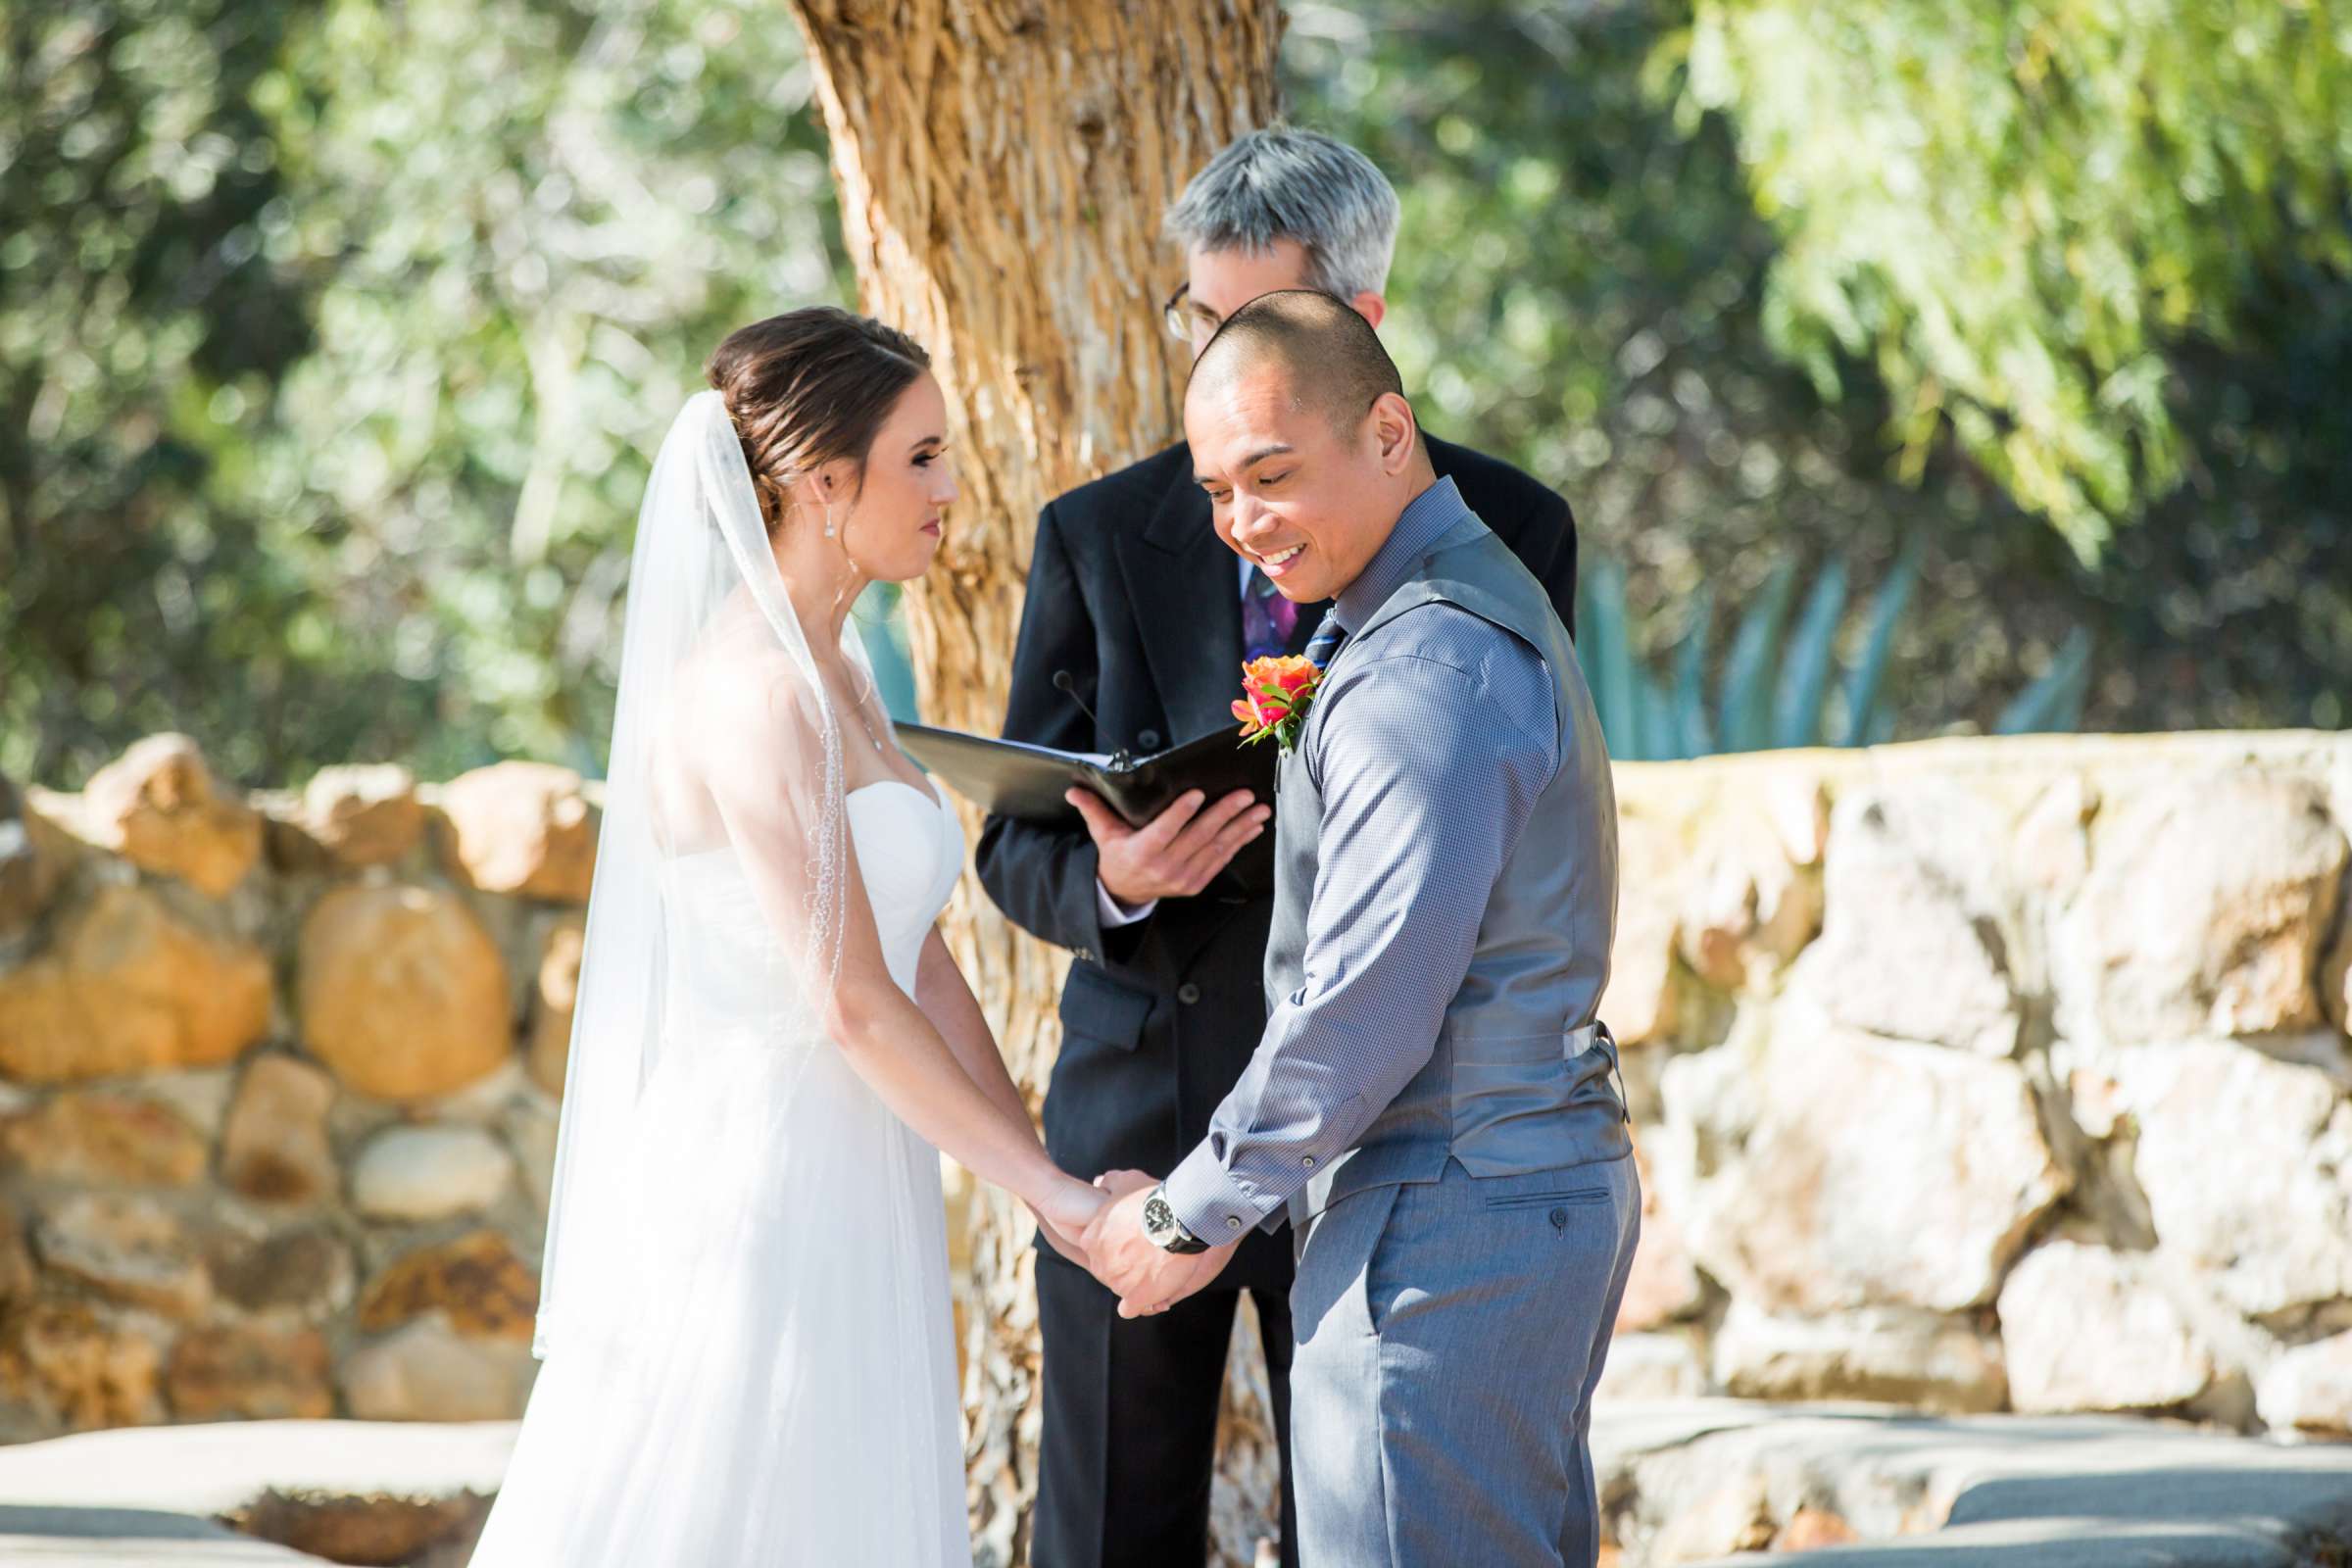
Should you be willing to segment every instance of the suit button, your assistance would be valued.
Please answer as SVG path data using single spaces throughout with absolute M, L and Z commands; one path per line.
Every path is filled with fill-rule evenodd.
M 1094 962 L 1094 956 L 1090 950 L 1082 948 L 1074 951 L 1073 956 L 1080 961 Z
M 1188 1005 L 1199 1003 L 1201 994 L 1198 985 L 1187 981 L 1179 987 L 1176 994 L 1179 1002 Z
M 1161 743 L 1161 737 L 1158 731 L 1147 728 L 1140 732 L 1137 738 L 1139 750 L 1152 751 L 1157 749 Z

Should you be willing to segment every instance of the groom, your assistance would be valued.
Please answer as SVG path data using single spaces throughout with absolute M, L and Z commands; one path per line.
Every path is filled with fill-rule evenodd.
M 1589 1446 L 1590 1405 L 1635 1250 L 1640 1200 L 1611 1040 L 1595 1016 L 1608 966 L 1616 895 L 1615 812 L 1607 757 L 1567 634 L 1541 585 L 1434 470 L 1394 366 L 1363 318 L 1320 293 L 1266 295 L 1233 314 L 1198 359 L 1185 404 L 1186 435 L 1220 536 L 1296 603 L 1336 602 L 1307 651 L 1324 671 L 1278 779 L 1275 915 L 1264 966 L 1271 1015 L 1250 1066 L 1214 1115 L 1208 1136 L 1158 1185 L 1124 1172 L 1104 1180 L 1123 1196 L 1086 1233 L 1090 1261 L 1129 1314 L 1156 1313 L 1210 1282 L 1250 1233 L 1291 1216 L 1298 1241 L 1291 1423 L 1302 1562 L 1309 1568 L 1469 1563 L 1591 1566 L 1597 1555 L 1597 1510 Z

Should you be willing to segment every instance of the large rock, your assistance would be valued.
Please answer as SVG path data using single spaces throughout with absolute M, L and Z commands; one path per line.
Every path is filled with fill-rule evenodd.
M 2023 1071 L 2012 1063 L 1916 1043 L 1886 1041 L 1832 1026 L 1801 1005 L 1783 1004 L 1765 1025 L 1708 1053 L 1677 1057 L 1661 1076 L 1667 1125 L 1651 1145 L 1668 1208 L 1679 1218 L 1699 1264 L 1754 1306 L 1778 1312 L 1820 1313 L 1870 1305 L 1905 1305 L 1951 1313 L 1986 1302 L 2034 1222 L 2068 1191 L 2069 1178 L 2046 1145 Z
M 350 1415 L 363 1420 L 471 1421 L 510 1419 L 521 1413 L 536 1367 L 525 1348 L 463 1338 L 430 1319 L 412 1323 L 346 1358 L 338 1376 Z
M 1997 1301 L 2013 1407 L 2023 1412 L 2120 1411 L 2182 1406 L 2206 1392 L 2216 1374 L 2215 1362 L 2184 1311 L 2173 1300 L 2164 1273 L 2146 1256 L 2060 1239 L 2034 1250 L 2011 1270 Z
M 461 1335 L 528 1345 L 532 1337 L 539 1293 L 537 1276 L 521 1262 L 504 1237 L 495 1231 L 479 1230 L 447 1243 L 418 1249 L 399 1258 L 368 1286 L 359 1306 L 359 1324 L 366 1332 L 380 1333 L 428 1313 L 436 1313 Z
M 221 1238 L 214 1244 L 209 1262 L 218 1297 L 248 1314 L 306 1322 L 320 1322 L 350 1306 L 355 1297 L 356 1270 L 349 1247 L 325 1228 L 304 1228 L 254 1238 Z
M 549 1210 L 558 1148 L 559 1118 L 543 1104 L 519 1098 L 502 1117 L 502 1128 L 516 1156 L 525 1188 L 539 1213 L 544 1216 Z M 951 1228 L 951 1246 L 961 1234 Z
M 1664 1205 L 1658 1182 L 1642 1150 L 1637 1143 L 1636 1155 L 1642 1194 L 1642 1225 L 1636 1257 L 1614 1326 L 1619 1335 L 1640 1333 L 1695 1313 L 1705 1302 L 1704 1290 L 1679 1225 Z
M 1621 1047 L 1637 1047 L 1671 1035 L 1677 1022 L 1673 976 L 1676 930 L 1675 898 L 1681 851 L 1670 829 L 1640 815 L 1621 815 L 1618 826 L 1619 879 L 1621 890 L 1607 985 L 1599 1009 Z
M 459 898 L 446 892 L 416 886 L 341 887 L 320 900 L 305 921 L 300 942 L 298 997 L 305 1043 L 347 1086 L 378 1098 L 405 1102 L 450 1093 L 485 1076 L 510 1058 L 511 1005 L 506 965 L 493 939 Z
M 1773 1316 L 1735 1299 L 1713 1341 L 1713 1379 L 1733 1396 L 1778 1400 L 1846 1398 L 1906 1404 L 1945 1413 L 1997 1410 L 2002 1406 L 2006 1387 L 1999 1345 L 1966 1319 L 1901 1308 L 1874 1308 L 1808 1318 Z
M 580 777 L 569 769 L 545 763 L 508 761 L 473 770 L 442 786 L 439 805 L 449 824 L 453 868 L 481 890 L 564 903 L 584 904 L 588 897 L 595 854 L 596 814 L 583 794 Z
M 1940 1044 L 1997 1057 L 2015 1051 L 2021 1019 L 2012 976 L 2017 918 L 1996 874 L 2004 863 L 2002 824 L 1984 800 L 1949 782 L 1912 782 L 1896 788 L 1859 790 L 1839 800 L 1832 819 L 1826 866 L 1826 906 L 1821 937 L 1799 956 L 1789 981 L 1838 1023 L 1883 1036 Z
M 255 1326 L 224 1325 L 193 1328 L 174 1344 L 165 1374 L 165 1388 L 176 1419 L 187 1421 L 222 1419 L 324 1419 L 333 1413 L 328 1351 L 323 1336 L 312 1329 L 280 1330 Z
M 351 1203 L 370 1218 L 421 1222 L 485 1209 L 506 1191 L 514 1175 L 514 1159 L 492 1134 L 471 1126 L 415 1126 L 389 1128 L 370 1141 L 354 1164 L 351 1176 Z
M 2243 1313 L 2263 1314 L 2352 1296 L 2352 1102 L 2325 1068 L 2274 1059 L 2261 1052 L 2228 1042 L 2205 1041 L 2118 1052 L 2121 1092 L 2139 1129 L 2132 1171 L 2146 1195 L 2160 1249 L 2204 1273 L 2220 1296 Z
M 2337 1441 L 2352 1440 L 2352 1331 L 2288 1350 L 2279 1356 L 2263 1376 L 2257 1389 L 2257 1406 L 2263 1422 L 2274 1430 Z
M 1679 1333 L 1618 1333 L 1611 1340 L 1595 1399 L 1615 1402 L 1694 1397 L 1713 1392 L 1706 1361 L 1689 1337 Z
M 25 1112 L 0 1121 L 0 1145 L 14 1173 L 33 1179 L 81 1183 L 185 1187 L 204 1175 L 208 1154 L 204 1141 L 175 1112 L 141 1096 L 94 1091 L 68 1091 Z
M 334 1096 L 333 1080 L 316 1067 L 288 1056 L 272 1054 L 260 1056 L 247 1067 L 226 1117 L 222 1138 L 221 1175 L 229 1187 L 249 1198 L 272 1202 L 305 1203 L 334 1191 L 337 1172 L 327 1134 L 327 1117 Z
M 2240 770 L 2167 784 L 2106 806 L 2094 824 L 2092 870 L 2052 934 L 2052 956 L 2061 1029 L 2072 1035 L 2129 1044 L 2205 1034 L 2247 1035 L 2311 1027 L 2322 1017 L 2312 977 L 2339 897 L 2348 849 L 2316 787 L 2302 780 Z
M 0 1203 L 0 1310 L 22 1305 L 33 1299 L 37 1287 L 37 1274 L 25 1239 L 22 1217 L 12 1204 Z
M 1730 991 L 1765 989 L 1818 933 L 1823 915 L 1823 890 L 1819 871 L 1830 826 L 1826 799 L 1819 780 L 1805 773 L 1782 771 L 1720 803 L 1677 890 L 1660 892 L 1679 901 L 1678 935 L 1683 959 L 1708 984 Z M 1631 881 L 1626 883 L 1630 896 L 1642 896 Z
M 80 1194 L 63 1199 L 42 1211 L 33 1228 L 34 1249 L 45 1270 L 109 1299 L 177 1319 L 200 1316 L 211 1300 L 210 1279 L 202 1261 L 177 1219 L 152 1200 L 131 1195 Z
M 532 1080 L 548 1092 L 560 1096 L 564 1088 L 570 1036 L 584 944 L 584 920 L 577 914 L 567 914 L 549 929 L 542 950 L 532 1005 L 528 1068 Z
M 164 1419 L 157 1382 L 162 1355 L 153 1342 L 135 1329 L 108 1325 L 84 1302 L 52 1300 L 11 1314 L 0 1326 L 0 1386 L 11 1402 L 31 1406 L 49 1425 L 79 1429 L 147 1424 Z
M 407 768 L 394 764 L 331 766 L 317 773 L 301 795 L 301 822 L 311 839 L 326 851 L 337 863 L 352 868 L 390 863 L 407 856 L 421 840 L 426 812 L 416 796 L 416 780 Z
M 183 735 L 162 734 L 140 741 L 90 779 L 82 794 L 82 823 L 92 840 L 143 868 L 179 877 L 209 896 L 219 897 L 239 883 L 260 858 L 263 820 L 247 804 L 220 788 L 195 742 Z
M 2319 989 L 2324 1010 L 2330 1023 L 2339 1033 L 2352 1035 L 2352 909 L 2339 911 L 2337 935 L 2319 967 Z
M 269 957 L 249 943 L 213 938 L 179 918 L 154 890 L 135 886 L 106 886 L 61 919 L 50 949 L 13 972 L 0 975 L 0 1073 L 26 1082 L 63 1082 L 227 1061 L 264 1035 L 270 1020 L 271 981 Z

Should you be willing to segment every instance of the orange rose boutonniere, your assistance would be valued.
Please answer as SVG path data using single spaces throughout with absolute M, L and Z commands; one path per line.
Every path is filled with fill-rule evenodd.
M 1272 737 L 1285 755 L 1295 747 L 1308 708 L 1318 689 L 1321 673 L 1313 662 L 1301 656 L 1268 657 L 1244 663 L 1244 696 L 1232 704 L 1232 713 L 1242 721 L 1241 741 L 1246 744 Z

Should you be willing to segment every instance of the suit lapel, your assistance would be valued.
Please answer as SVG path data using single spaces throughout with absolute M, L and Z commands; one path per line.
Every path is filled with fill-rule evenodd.
M 1118 557 L 1148 664 L 1171 727 L 1169 744 L 1180 744 L 1231 724 L 1230 703 L 1240 692 L 1241 614 L 1237 559 L 1214 533 L 1207 497 L 1188 477 L 1166 490 L 1143 534 L 1124 539 Z

